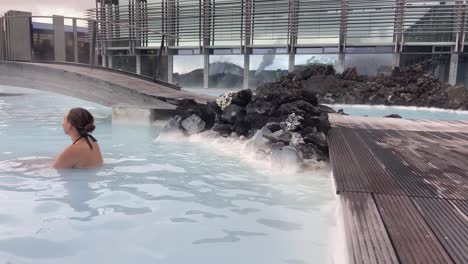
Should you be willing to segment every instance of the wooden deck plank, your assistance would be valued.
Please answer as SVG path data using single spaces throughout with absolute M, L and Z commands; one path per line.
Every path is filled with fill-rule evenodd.
M 440 242 L 430 228 L 425 222 L 423 217 L 414 205 L 409 197 L 388 195 L 374 195 L 375 200 L 381 216 L 395 249 L 401 264 L 407 264 L 419 263 L 421 264 L 454 263 Z
M 413 132 L 398 132 L 385 130 L 371 131 L 359 129 L 333 128 L 335 130 L 347 131 L 340 140 L 339 145 L 347 145 L 346 149 L 342 149 L 335 155 L 331 154 L 331 160 L 340 158 L 340 162 L 332 163 L 333 170 L 339 171 L 338 176 L 352 182 L 352 186 L 344 187 L 343 191 L 370 191 L 375 193 L 396 194 L 406 194 L 411 196 L 432 197 L 455 199 L 468 199 L 468 169 L 460 168 L 456 166 L 466 166 L 461 162 L 467 159 L 455 156 L 445 149 L 427 142 Z M 340 168 L 343 163 L 359 167 L 358 176 L 347 176 L 342 174 L 349 174 L 349 170 Z M 349 152 L 353 154 L 352 158 L 340 157 Z M 413 139 L 415 143 L 410 143 L 405 139 Z M 348 131 L 355 131 L 354 135 Z M 443 154 L 437 154 L 437 150 Z M 355 167 L 350 169 L 356 171 Z M 368 153 L 365 147 L 369 148 Z M 332 148 L 336 144 L 331 144 Z
M 427 151 L 427 149 L 430 144 L 424 141 L 424 139 L 416 136 L 414 140 L 412 138 L 417 132 L 399 131 L 385 131 L 389 134 L 391 134 L 393 142 L 392 147 L 394 151 L 400 158 L 406 162 L 408 167 L 418 175 L 423 178 L 427 185 L 431 187 L 439 198 L 460 199 L 468 199 L 468 182 L 461 175 L 446 168 L 448 163 L 444 158 L 437 155 L 437 151 Z M 411 141 L 417 142 L 417 144 L 412 144 Z M 466 182 L 467 185 L 459 184 Z M 438 151 L 442 148 L 439 146 Z
M 371 148 L 377 157 L 384 165 L 388 170 L 388 171 L 400 186 L 401 188 L 406 194 L 414 196 L 431 197 L 436 197 L 437 193 L 424 179 L 420 174 L 416 171 L 403 161 L 401 157 L 399 157 L 395 151 L 386 144 L 385 140 L 386 134 L 379 130 L 377 131 L 362 130 L 359 132 L 364 135 L 363 137 Z
M 329 141 L 330 155 L 336 184 L 340 186 L 341 199 L 347 224 L 346 234 L 353 263 L 468 263 L 468 162 L 468 121 L 403 120 L 399 119 L 371 118 L 344 116 L 332 119 L 332 137 Z
M 441 243 L 445 248 L 455 263 L 468 263 L 468 216 L 464 209 L 468 207 L 468 201 L 459 201 L 453 202 L 448 200 L 438 199 L 413 198 L 413 200 L 426 221 L 438 238 Z
M 352 255 L 351 259 L 352 263 L 360 264 L 375 263 L 383 263 L 388 264 L 395 263 L 399 263 L 398 259 L 387 234 L 383 223 L 371 194 L 361 193 L 343 193 L 340 197 L 344 207 L 343 209 L 348 225 L 347 240 L 350 254 Z
M 348 190 L 363 192 L 367 190 L 367 181 L 362 174 L 364 174 L 357 162 L 349 146 L 345 140 L 341 130 L 337 129 L 332 129 L 328 134 L 328 142 L 337 142 L 330 145 L 330 154 L 331 163 L 334 168 L 333 172 L 338 193 Z
M 403 192 L 398 184 L 390 174 L 386 171 L 384 166 L 374 154 L 371 149 L 361 136 L 360 130 L 345 128 L 339 129 L 343 132 L 346 141 L 354 155 L 369 185 L 370 190 L 377 193 L 403 194 Z

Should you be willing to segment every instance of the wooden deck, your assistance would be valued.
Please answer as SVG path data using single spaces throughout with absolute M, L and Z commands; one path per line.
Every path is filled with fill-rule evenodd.
M 468 121 L 443 121 L 409 120 L 385 118 L 372 118 L 344 116 L 334 114 L 329 116 L 333 127 L 328 136 L 330 155 L 337 192 L 342 203 L 345 220 L 347 242 L 351 263 L 468 263 Z

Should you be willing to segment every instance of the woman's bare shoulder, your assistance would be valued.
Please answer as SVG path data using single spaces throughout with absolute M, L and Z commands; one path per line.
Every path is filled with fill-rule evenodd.
M 82 152 L 81 148 L 75 145 L 71 145 L 64 149 L 63 151 L 58 157 L 55 162 L 54 161 L 53 167 L 57 169 L 64 168 L 71 168 L 79 161 L 79 157 Z

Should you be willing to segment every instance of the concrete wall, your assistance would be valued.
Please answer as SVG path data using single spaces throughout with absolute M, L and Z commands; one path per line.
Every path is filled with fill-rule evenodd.
M 5 58 L 5 48 L 6 42 L 4 28 L 4 18 L 0 17 L 0 60 L 4 60 Z
M 120 107 L 116 107 L 112 109 L 112 123 L 129 124 L 152 124 L 158 121 L 168 120 L 175 115 L 175 110 L 168 110 L 146 109 L 124 108 Z
M 31 25 L 30 20 L 31 14 L 30 12 L 14 11 L 9 11 L 5 14 L 6 22 L 6 43 L 7 59 L 14 60 L 31 60 Z
M 53 16 L 53 21 L 54 43 L 54 49 L 55 61 L 65 62 L 66 60 L 65 47 L 65 32 L 64 21 L 64 17 L 60 16 Z

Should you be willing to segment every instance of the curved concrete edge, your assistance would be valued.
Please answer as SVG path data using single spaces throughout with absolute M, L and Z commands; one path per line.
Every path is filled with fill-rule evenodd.
M 0 84 L 46 91 L 73 97 L 110 107 L 136 108 L 145 109 L 175 109 L 175 106 L 156 98 L 125 87 L 91 77 L 75 73 L 49 67 L 25 63 L 0 61 Z
M 129 108 L 117 107 L 112 109 L 112 124 L 130 124 L 147 125 L 151 125 L 160 121 L 166 121 L 175 115 L 175 110 L 159 109 L 141 109 Z

